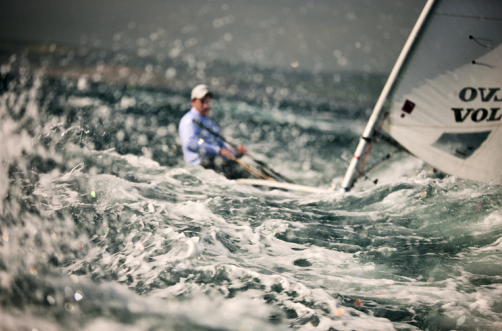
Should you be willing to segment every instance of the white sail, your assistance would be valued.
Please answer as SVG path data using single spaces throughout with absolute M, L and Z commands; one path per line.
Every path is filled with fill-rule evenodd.
M 436 4 L 422 32 L 399 77 L 390 97 L 386 116 L 382 128 L 412 153 L 443 172 L 463 178 L 498 184 L 502 184 L 502 8 L 502 1 L 476 1 L 443 0 Z
M 346 191 L 351 188 L 364 159 L 368 156 L 376 127 L 383 117 L 382 128 L 412 153 L 443 172 L 463 178 L 498 184 L 502 183 L 502 1 L 482 0 L 428 0 L 394 67 L 375 107 L 345 176 L 342 186 Z

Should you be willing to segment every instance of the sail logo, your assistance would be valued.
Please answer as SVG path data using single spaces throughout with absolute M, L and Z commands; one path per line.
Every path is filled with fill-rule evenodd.
M 502 118 L 502 113 L 499 114 L 501 108 L 450 108 L 454 113 L 455 121 L 460 123 L 464 122 L 468 117 L 474 122 L 478 122 L 487 121 L 485 122 L 500 121 Z M 502 93 L 500 93 L 500 88 L 482 88 L 464 87 L 459 94 L 459 99 L 464 102 L 470 102 L 475 100 L 479 100 L 482 102 L 489 102 L 493 101 L 498 102 L 502 102 Z
M 471 87 L 466 87 L 460 91 L 459 96 L 460 99 L 465 102 L 469 102 L 475 100 L 478 96 L 478 89 L 479 93 L 482 102 L 490 102 L 492 99 L 497 102 L 502 102 L 502 94 L 498 93 L 500 90 L 500 88 L 480 88 L 476 89 Z M 499 95 L 496 94 L 501 94 Z

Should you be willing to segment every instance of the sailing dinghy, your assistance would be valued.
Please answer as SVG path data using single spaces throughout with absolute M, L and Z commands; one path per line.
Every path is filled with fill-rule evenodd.
M 378 128 L 382 129 L 409 152 L 442 172 L 462 178 L 502 185 L 502 2 L 489 0 L 466 1 L 454 0 L 429 0 L 418 19 L 384 87 L 358 145 L 342 183 L 343 190 L 348 191 L 362 172 L 366 160 L 376 139 Z M 310 190 L 305 186 L 297 185 L 288 189 L 321 194 L 321 189 Z M 264 180 L 237 180 L 241 184 L 257 185 Z M 271 187 L 284 184 L 271 182 L 264 185 Z

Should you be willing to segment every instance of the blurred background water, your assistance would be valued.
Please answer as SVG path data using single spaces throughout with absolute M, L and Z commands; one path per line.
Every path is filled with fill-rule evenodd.
M 502 220 L 501 187 L 429 172 L 428 164 L 401 152 L 360 180 L 352 192 L 311 195 L 243 186 L 202 168 L 184 166 L 177 131 L 178 122 L 188 109 L 190 88 L 201 82 L 210 85 L 216 96 L 211 115 L 229 140 L 245 144 L 253 155 L 300 184 L 328 188 L 339 184 L 386 78 L 421 9 L 424 1 L 237 2 L 211 1 L 118 1 L 76 3 L 22 0 L 1 5 L 0 20 L 0 330 L 498 330 L 502 328 Z M 375 146 L 370 166 L 395 149 L 383 143 Z

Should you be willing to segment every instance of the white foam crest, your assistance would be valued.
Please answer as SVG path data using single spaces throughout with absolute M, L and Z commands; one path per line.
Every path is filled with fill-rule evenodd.
M 271 237 L 275 235 L 277 233 L 281 233 L 286 231 L 289 227 L 289 223 L 283 220 L 279 219 L 269 219 L 263 221 L 262 225 L 260 225 L 257 229 L 260 233 L 266 237 Z
M 325 330 L 331 329 L 343 331 L 350 331 L 355 330 L 366 331 L 395 331 L 396 329 L 394 324 L 387 319 L 375 317 L 363 314 L 355 309 L 348 308 L 344 308 L 342 317 L 333 318 L 321 317 L 318 325 L 314 326 L 311 324 L 302 325 L 298 330 L 304 331 Z M 419 330 L 419 329 L 407 324 L 405 326 L 405 330 Z
M 89 97 L 82 97 L 70 96 L 66 101 L 67 104 L 74 107 L 81 107 L 81 108 L 85 107 L 98 106 L 102 104 L 100 100 L 98 99 L 93 98 Z
M 158 255 L 154 257 L 155 261 L 160 265 L 165 265 L 168 263 L 173 263 L 184 260 L 194 257 L 198 257 L 200 253 L 198 245 L 199 243 L 199 237 L 185 238 L 183 233 L 181 237 L 171 242 L 172 247 L 169 252 L 163 255 Z
M 152 169 L 156 169 L 160 167 L 159 163 L 149 158 L 143 156 L 139 156 L 129 154 L 125 155 L 119 156 L 124 159 L 131 165 L 135 167 L 142 168 Z
M 324 314 L 333 317 L 338 306 L 336 300 L 324 290 L 319 288 L 311 289 L 292 278 L 277 274 L 267 275 L 254 272 L 247 269 L 232 265 L 224 267 L 228 274 L 231 282 L 228 287 L 230 289 L 239 289 L 246 286 L 246 283 L 251 282 L 258 281 L 260 285 L 267 287 L 261 291 L 253 291 L 247 290 L 243 292 L 238 292 L 237 297 L 247 297 L 256 295 L 261 299 L 263 295 L 263 291 L 267 293 L 271 293 L 279 305 L 295 311 L 299 319 L 311 318 L 313 315 Z M 311 303 L 312 307 L 305 305 L 305 301 Z M 324 310 L 327 313 L 319 313 Z
M 474 223 L 472 226 L 472 231 L 473 235 L 478 236 L 482 236 L 488 233 L 502 233 L 502 215 L 501 211 L 497 210 L 492 212 L 480 222 Z M 481 251 L 496 250 L 502 250 L 502 236 L 496 242 L 491 245 L 482 248 Z
M 0 215 L 4 213 L 3 206 L 3 201 L 9 186 L 9 180 L 7 172 L 11 162 L 16 162 L 19 167 L 26 172 L 26 162 L 22 156 L 22 153 L 31 153 L 34 149 L 34 145 L 33 138 L 28 134 L 26 130 L 22 130 L 25 121 L 34 120 L 36 124 L 38 121 L 38 112 L 37 99 L 41 83 L 41 73 L 37 73 L 34 78 L 33 84 L 28 91 L 23 92 L 19 95 L 14 92 L 10 91 L 3 93 L 0 97 L 0 158 L 3 162 L 0 162 Z M 9 114 L 9 109 L 16 114 L 20 113 L 22 107 L 25 107 L 26 111 L 22 121 L 15 121 Z
M 213 221 L 217 224 L 220 223 L 227 223 L 221 216 L 215 215 L 207 205 L 207 201 L 203 202 L 195 201 L 187 201 L 173 206 L 170 208 L 170 212 L 178 217 L 183 216 L 187 217 L 191 219 L 196 222 L 206 223 Z
M 174 169 L 167 170 L 165 174 L 166 174 L 166 177 L 172 177 L 178 175 L 190 174 L 189 173 L 189 171 L 185 168 L 172 168 Z
M 182 302 L 177 308 L 178 311 L 197 316 L 196 321 L 203 324 L 208 327 L 229 330 L 286 330 L 285 325 L 271 325 L 268 321 L 268 317 L 275 312 L 274 308 L 264 302 L 261 291 L 248 290 L 240 293 L 232 298 L 227 298 L 217 297 L 209 298 L 205 296 L 195 295 L 191 300 Z
M 482 240 L 483 237 L 488 235 L 500 233 L 502 230 L 502 216 L 499 211 L 494 211 L 484 218 L 482 212 L 478 213 L 480 218 L 478 222 L 473 216 L 470 220 L 463 219 L 457 222 L 453 222 L 449 219 L 446 220 L 442 219 L 433 219 L 425 221 L 422 230 L 429 232 L 434 231 L 441 231 L 443 236 L 449 235 L 454 236 L 468 234 L 478 240 Z M 492 246 L 487 246 L 483 249 L 490 250 Z

